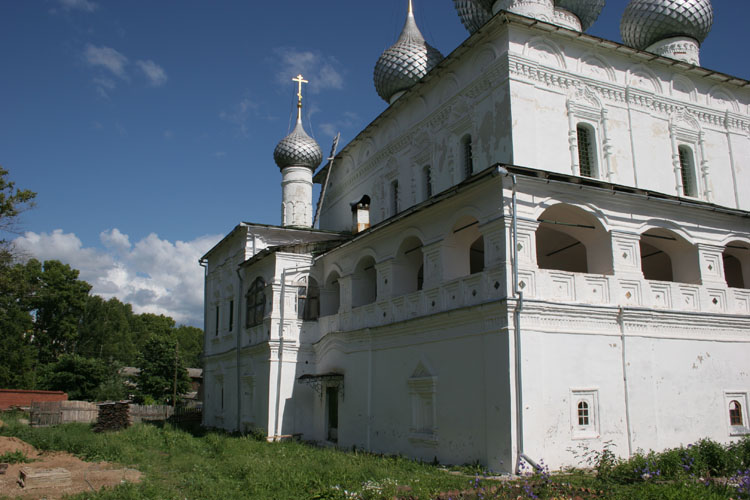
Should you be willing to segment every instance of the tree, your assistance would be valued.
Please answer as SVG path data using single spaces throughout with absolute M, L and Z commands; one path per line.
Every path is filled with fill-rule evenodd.
M 151 335 L 146 341 L 138 357 L 136 366 L 141 370 L 136 378 L 136 383 L 140 400 L 150 397 L 159 402 L 172 402 L 175 378 L 177 378 L 177 395 L 184 394 L 190 390 L 190 382 L 185 365 L 179 354 L 176 341 L 168 337 L 160 337 Z
M 15 183 L 8 180 L 8 171 L 0 167 L 0 232 L 14 232 L 20 214 L 29 208 L 33 207 L 33 201 L 37 194 L 29 190 L 21 190 L 15 187 Z M 6 250 L 8 249 L 8 243 L 4 238 L 0 238 L 0 247 Z
M 174 330 L 175 335 L 180 347 L 180 353 L 187 366 L 193 368 L 203 367 L 201 356 L 203 351 L 203 330 L 195 327 L 181 325 Z
M 28 271 L 35 283 L 34 297 L 31 301 L 34 317 L 34 342 L 39 350 L 39 362 L 45 364 L 54 362 L 63 354 L 71 354 L 75 352 L 79 324 L 91 286 L 84 281 L 78 280 L 79 272 L 68 265 L 55 260 L 45 261 L 42 267 L 38 260 L 32 259 L 26 265 Z
M 141 351 L 145 343 L 152 335 L 161 338 L 172 338 L 175 325 L 175 321 L 170 317 L 148 313 L 131 316 L 131 325 L 132 337 L 138 351 Z
M 30 312 L 30 302 L 33 296 L 33 287 L 25 266 L 14 264 L 10 253 L 0 248 L 0 387 L 14 389 L 27 389 L 34 388 L 35 384 L 36 350 L 30 343 L 33 336 L 33 318 Z
M 46 390 L 57 390 L 66 392 L 71 400 L 84 400 L 93 401 L 105 399 L 120 399 L 124 394 L 124 386 L 117 373 L 117 366 L 100 359 L 88 358 L 76 355 L 63 354 L 58 361 L 47 366 L 44 371 L 45 373 L 43 385 Z M 119 392 L 111 393 L 113 389 L 113 381 L 115 389 L 119 381 L 120 388 Z
M 97 295 L 88 295 L 80 323 L 76 349 L 76 353 L 83 356 L 118 362 L 123 365 L 130 365 L 134 363 L 137 351 L 134 343 L 131 325 L 133 314 L 131 305 L 120 302 L 116 297 L 106 301 Z

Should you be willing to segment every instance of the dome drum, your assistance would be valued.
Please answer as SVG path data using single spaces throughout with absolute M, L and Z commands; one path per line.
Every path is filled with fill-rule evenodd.
M 493 14 L 503 10 L 554 24 L 577 31 L 585 31 L 595 22 L 604 7 L 607 0 L 467 0 L 454 0 L 455 7 L 462 22 L 470 33 L 474 33 L 491 18 Z
M 662 56 L 682 61 L 696 66 L 700 65 L 700 47 L 697 41 L 688 37 L 672 37 L 655 43 L 646 48 L 646 51 Z

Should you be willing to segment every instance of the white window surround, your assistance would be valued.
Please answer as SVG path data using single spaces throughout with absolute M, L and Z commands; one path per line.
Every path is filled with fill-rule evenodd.
M 596 439 L 600 437 L 600 426 L 598 396 L 598 389 L 594 388 L 587 388 L 583 389 L 571 389 L 570 394 L 570 407 L 571 437 L 575 440 Z M 583 402 L 587 407 L 588 424 L 581 424 L 579 420 L 579 406 Z
M 420 362 L 412 376 L 407 382 L 410 394 L 412 414 L 409 441 L 416 445 L 427 446 L 436 446 L 438 441 L 437 434 L 437 418 L 436 397 L 437 377 L 432 375 L 424 365 Z
M 709 164 L 705 157 L 705 133 L 701 130 L 699 122 L 683 109 L 674 114 L 670 120 L 669 129 L 672 152 L 672 161 L 675 178 L 675 188 L 677 196 L 686 196 L 682 178 L 682 167 L 680 159 L 680 147 L 684 146 L 690 149 L 693 155 L 692 160 L 694 171 L 692 172 L 697 193 L 693 198 L 711 201 L 711 193 L 708 182 Z
M 745 391 L 726 391 L 724 395 L 724 400 L 723 411 L 730 436 L 742 436 L 750 434 L 750 426 L 748 422 L 748 393 Z M 741 406 L 742 426 L 732 426 L 730 418 L 730 405 L 733 401 L 737 401 Z
M 567 109 L 569 129 L 568 138 L 571 157 L 571 174 L 580 177 L 580 172 L 578 144 L 578 129 L 579 125 L 588 126 L 593 132 L 590 143 L 593 150 L 591 154 L 595 168 L 592 177 L 611 181 L 612 173 L 611 163 L 612 147 L 608 132 L 608 113 L 595 93 L 588 86 L 576 90 L 575 94 L 569 98 L 566 104 Z

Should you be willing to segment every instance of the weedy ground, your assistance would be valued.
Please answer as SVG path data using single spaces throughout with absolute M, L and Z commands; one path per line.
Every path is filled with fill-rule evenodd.
M 519 480 L 501 481 L 485 478 L 478 466 L 454 467 L 451 475 L 442 467 L 417 462 L 401 457 L 387 457 L 353 451 L 349 452 L 292 442 L 270 444 L 249 436 L 236 436 L 198 429 L 185 430 L 166 425 L 139 424 L 120 432 L 95 434 L 89 425 L 73 424 L 47 428 L 29 428 L 13 416 L 4 415 L 5 426 L 0 429 L 0 435 L 17 437 L 41 450 L 67 451 L 85 460 L 114 462 L 138 469 L 145 474 L 140 484 L 123 484 L 114 489 L 75 496 L 76 500 L 126 500 L 149 499 L 169 500 L 292 499 L 347 500 L 396 499 L 403 500 L 426 499 L 456 500 L 536 498 L 562 500 L 614 499 L 631 500 L 689 500 L 750 499 L 750 438 L 728 447 L 704 440 L 693 446 L 658 454 L 639 454 L 627 461 L 617 459 L 610 449 L 587 451 L 581 456 L 588 469 L 552 474 L 545 468 L 539 472 L 528 469 Z

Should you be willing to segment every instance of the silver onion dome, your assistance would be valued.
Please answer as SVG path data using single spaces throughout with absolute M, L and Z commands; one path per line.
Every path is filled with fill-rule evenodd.
M 606 3 L 606 0 L 555 0 L 555 6 L 562 8 L 576 15 L 579 19 L 581 23 L 582 32 L 588 30 L 598 18 L 602 10 Z
M 625 44 L 643 50 L 655 43 L 673 37 L 683 36 L 695 39 L 699 44 L 703 42 L 709 33 L 713 23 L 713 9 L 710 0 L 631 0 L 626 8 L 621 21 L 620 29 L 622 38 Z
M 488 10 L 479 0 L 454 0 L 454 4 L 462 23 L 468 31 L 472 34 L 479 30 L 484 24 L 490 20 L 492 16 L 491 11 L 491 6 Z
M 427 44 L 416 23 L 410 1 L 407 19 L 398 41 L 392 46 L 384 51 L 376 63 L 374 70 L 374 82 L 378 95 L 389 103 L 393 96 L 398 93 L 409 89 L 444 58 L 438 50 Z
M 278 167 L 282 169 L 292 166 L 300 166 L 309 168 L 314 170 L 322 163 L 322 152 L 317 142 L 306 133 L 303 127 L 301 119 L 298 118 L 297 123 L 293 131 L 286 137 L 280 141 L 274 151 L 274 160 Z
M 495 0 L 454 0 L 454 5 L 463 24 L 470 33 L 473 34 L 492 17 L 492 7 Z M 599 16 L 607 0 L 554 0 L 554 5 L 570 12 L 577 16 L 581 22 L 582 30 L 585 31 L 590 28 Z

